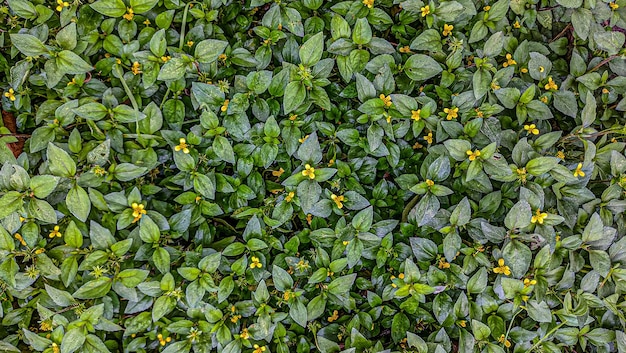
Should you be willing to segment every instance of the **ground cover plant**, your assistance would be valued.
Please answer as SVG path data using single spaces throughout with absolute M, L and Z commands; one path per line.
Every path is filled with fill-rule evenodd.
M 0 130 L 0 352 L 250 352 L 626 352 L 626 159 L 624 152 L 626 97 L 626 0 L 445 0 L 360 0 L 356 1 L 288 0 L 111 0 L 81 1 L 5 0 L 0 5 L 0 85 L 3 126 Z

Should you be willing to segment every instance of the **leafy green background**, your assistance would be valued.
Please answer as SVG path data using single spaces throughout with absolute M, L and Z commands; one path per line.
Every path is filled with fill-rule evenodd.
M 626 352 L 626 237 L 626 159 L 624 152 L 626 97 L 626 1 L 570 0 L 429 1 L 215 0 L 118 0 L 76 1 L 8 0 L 0 5 L 0 85 L 4 125 L 0 130 L 0 351 L 62 353 L 85 352 L 437 352 Z M 13 116 L 18 130 L 10 130 Z

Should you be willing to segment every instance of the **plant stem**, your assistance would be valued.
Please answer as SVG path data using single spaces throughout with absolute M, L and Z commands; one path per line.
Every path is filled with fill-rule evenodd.
M 553 334 L 560 328 L 565 325 L 565 322 L 562 322 L 562 323 L 558 325 L 551 330 L 528 350 L 527 349 L 526 353 L 530 353 L 533 351 L 542 343 Z

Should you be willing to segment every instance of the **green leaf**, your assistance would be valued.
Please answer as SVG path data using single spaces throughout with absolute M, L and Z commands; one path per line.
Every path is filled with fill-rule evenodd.
M 507 228 L 511 230 L 523 228 L 531 224 L 532 213 L 530 205 L 525 200 L 520 200 L 510 209 L 505 218 L 504 222 Z
M 231 164 L 235 164 L 235 157 L 233 149 L 229 141 L 225 137 L 221 136 L 216 136 L 213 142 L 213 149 L 217 156 L 222 160 Z
M 194 56 L 197 61 L 201 63 L 211 63 L 217 60 L 220 54 L 222 54 L 228 45 L 228 42 L 219 40 L 211 39 L 205 39 L 197 44 L 195 50 Z
M 305 43 L 303 43 L 299 50 L 299 55 L 301 63 L 306 67 L 310 67 L 314 65 L 319 62 L 322 56 L 324 49 L 324 36 L 322 31 L 310 37 Z
M 83 329 L 77 327 L 70 330 L 63 335 L 63 340 L 61 346 L 61 351 L 64 353 L 72 353 L 76 351 L 82 347 L 84 342 L 86 338 L 83 332 Z
M 11 42 L 22 54 L 33 57 L 43 55 L 49 52 L 45 45 L 36 37 L 32 35 L 28 34 L 10 34 Z
M 47 157 L 49 165 L 48 167 L 53 175 L 64 177 L 71 177 L 75 175 L 76 171 L 76 164 L 69 155 L 69 154 L 60 148 L 51 143 L 48 143 L 47 153 Z
M 111 17 L 119 17 L 123 16 L 126 12 L 126 6 L 122 0 L 99 0 L 89 5 L 92 9 L 106 16 Z
M 161 247 L 157 247 L 154 252 L 152 258 L 155 266 L 160 272 L 164 274 L 170 272 L 170 254 L 165 249 Z
M 415 54 L 410 57 L 407 61 L 404 66 L 404 71 L 408 77 L 412 80 L 417 81 L 424 81 L 429 79 L 441 73 L 442 69 L 439 63 L 429 56 L 424 55 L 420 54 Z
M 81 286 L 77 291 L 72 294 L 73 297 L 77 299 L 93 299 L 100 298 L 108 294 L 111 289 L 112 282 L 110 278 L 106 277 L 101 277 L 90 281 Z
M 372 37 L 372 31 L 368 21 L 366 18 L 360 18 L 356 20 L 353 32 L 352 33 L 352 39 L 354 44 L 361 45 L 366 45 L 371 41 Z
M 87 193 L 83 188 L 78 185 L 74 185 L 69 191 L 66 198 L 66 204 L 70 212 L 78 219 L 84 223 L 87 219 L 91 210 L 91 203 L 89 197 Z
M 283 103 L 283 108 L 285 115 L 291 112 L 301 105 L 304 101 L 306 97 L 306 90 L 304 84 L 300 82 L 293 81 L 288 84 L 286 88 Z

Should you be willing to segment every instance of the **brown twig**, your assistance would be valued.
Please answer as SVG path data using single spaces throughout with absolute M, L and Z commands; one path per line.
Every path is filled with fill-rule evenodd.
M 614 54 L 607 58 L 602 61 L 588 72 L 588 73 L 593 72 L 597 70 L 604 65 L 608 63 L 619 56 L 618 54 Z
M 569 23 L 557 36 L 553 38 L 550 42 L 551 43 L 557 40 L 561 37 L 572 27 L 571 23 Z

